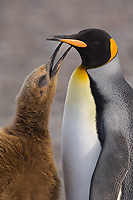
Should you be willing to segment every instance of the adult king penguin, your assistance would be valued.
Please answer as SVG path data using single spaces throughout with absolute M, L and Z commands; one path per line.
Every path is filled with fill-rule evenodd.
M 64 111 L 62 130 L 62 157 L 64 178 L 66 198 L 68 200 L 120 200 L 133 200 L 133 115 L 133 91 L 124 78 L 120 68 L 117 45 L 113 38 L 109 34 L 102 30 L 96 29 L 89 29 L 78 32 L 78 34 L 68 35 L 50 36 L 48 40 L 55 40 L 67 43 L 73 46 L 79 53 L 83 62 L 73 73 L 69 82 Z

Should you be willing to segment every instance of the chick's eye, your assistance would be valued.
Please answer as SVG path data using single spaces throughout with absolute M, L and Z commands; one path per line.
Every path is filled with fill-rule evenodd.
M 98 40 L 94 40 L 96 41 L 91 42 L 96 45 L 100 43 L 100 41 Z
M 40 77 L 38 83 L 39 87 L 45 86 L 47 82 L 47 80 L 46 75 L 44 75 Z
M 39 78 L 39 83 L 40 83 L 45 79 L 46 75 L 44 75 Z
M 43 92 L 44 91 L 40 90 L 40 94 L 42 97 Z

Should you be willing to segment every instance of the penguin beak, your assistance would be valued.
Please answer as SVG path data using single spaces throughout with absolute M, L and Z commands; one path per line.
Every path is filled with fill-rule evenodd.
M 57 74 L 57 73 L 61 67 L 63 61 L 67 54 L 71 48 L 71 47 L 68 48 L 57 62 L 55 65 L 56 66 L 53 66 L 54 64 L 55 59 L 58 52 L 62 44 L 62 41 L 57 47 L 51 57 L 46 65 L 46 69 L 49 71 L 50 77 L 50 78 Z
M 55 35 L 49 36 L 46 40 L 58 41 L 66 43 L 76 47 L 80 47 L 84 48 L 88 46 L 87 45 L 86 43 L 75 38 L 76 34 L 72 34 L 74 35 L 67 35 L 69 36 L 63 35 Z

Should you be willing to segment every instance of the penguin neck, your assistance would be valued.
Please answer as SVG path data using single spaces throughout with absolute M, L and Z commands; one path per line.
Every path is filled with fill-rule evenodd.
M 43 105 L 43 106 L 31 104 L 30 106 L 26 105 L 18 106 L 17 109 L 14 125 L 14 130 L 15 128 L 16 132 L 22 135 L 22 134 L 26 134 L 30 136 L 42 139 L 48 137 L 49 137 L 48 131 L 49 119 L 50 112 L 51 108 L 51 105 L 46 105 L 48 106 Z
M 106 64 L 102 66 L 95 68 L 91 69 L 87 69 L 87 72 L 90 77 L 91 82 L 95 83 L 96 86 L 98 90 L 101 94 L 102 96 L 102 93 L 104 97 L 107 98 L 109 97 L 110 99 L 110 95 L 114 96 L 111 94 L 117 93 L 116 89 L 117 90 L 118 90 L 120 82 L 122 81 L 123 83 L 124 78 L 120 67 L 119 60 L 119 56 L 117 55 L 113 60 Z

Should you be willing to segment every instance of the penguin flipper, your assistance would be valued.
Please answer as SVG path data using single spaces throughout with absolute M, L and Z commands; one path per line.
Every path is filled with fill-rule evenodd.
M 116 133 L 112 132 L 114 133 L 110 133 L 106 136 L 106 140 L 105 142 L 95 169 L 92 179 L 91 183 L 90 196 L 89 200 L 116 200 L 119 194 L 121 187 L 122 187 L 122 183 L 128 170 L 129 164 L 128 166 L 128 161 L 129 157 L 128 150 L 127 142 L 126 140 L 120 132 L 120 134 Z

